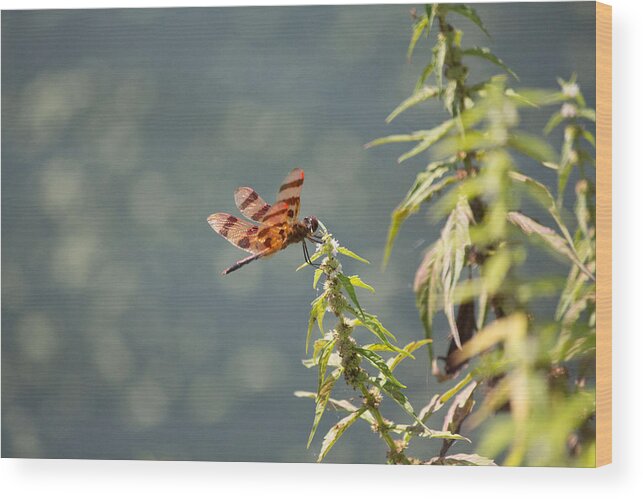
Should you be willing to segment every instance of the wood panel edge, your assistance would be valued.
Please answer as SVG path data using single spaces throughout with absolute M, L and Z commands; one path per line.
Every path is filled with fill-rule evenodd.
M 596 467 L 612 463 L 612 224 L 612 6 L 596 2 L 596 180 L 597 255 L 596 320 L 597 329 L 596 348 Z

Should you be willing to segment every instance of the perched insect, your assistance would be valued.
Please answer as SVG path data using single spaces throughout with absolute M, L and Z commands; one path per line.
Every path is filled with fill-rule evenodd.
M 260 197 L 255 190 L 248 187 L 241 187 L 236 190 L 234 196 L 237 207 L 246 218 L 259 223 L 258 226 L 226 213 L 216 213 L 209 216 L 208 221 L 213 230 L 237 247 L 251 253 L 250 257 L 243 258 L 221 273 L 225 275 L 255 260 L 269 256 L 294 243 L 302 242 L 305 261 L 312 265 L 306 244 L 306 239 L 318 243 L 322 242 L 316 235 L 318 228 L 318 219 L 313 216 L 297 221 L 300 205 L 300 195 L 304 180 L 304 171 L 296 167 L 286 177 L 279 190 L 275 204 L 271 206 Z

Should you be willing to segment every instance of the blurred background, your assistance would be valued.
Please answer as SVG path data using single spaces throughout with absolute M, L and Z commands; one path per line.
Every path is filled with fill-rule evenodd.
M 411 30 L 410 5 L 377 6 L 25 11 L 2 12 L 2 457 L 314 462 L 324 432 L 342 416 L 328 411 L 310 450 L 305 449 L 314 409 L 312 401 L 293 397 L 294 390 L 316 390 L 316 372 L 301 366 L 310 303 L 316 296 L 310 271 L 293 272 L 303 258 L 298 246 L 222 278 L 219 272 L 244 255 L 210 230 L 205 218 L 214 211 L 236 212 L 232 194 L 237 186 L 250 185 L 271 202 L 283 177 L 296 165 L 306 169 L 301 216 L 316 214 L 343 244 L 372 261 L 371 267 L 347 260 L 344 268 L 377 288 L 373 296 L 362 292 L 363 306 L 378 316 L 403 344 L 423 336 L 411 284 L 424 245 L 438 236 L 438 225 L 423 213 L 410 219 L 401 231 L 387 271 L 379 270 L 390 214 L 428 158 L 395 164 L 405 145 L 366 150 L 361 146 L 375 137 L 438 125 L 446 115 L 435 103 L 410 111 L 387 126 L 383 118 L 408 95 L 429 55 L 428 42 L 421 40 L 412 64 L 404 60 Z M 463 44 L 489 46 L 522 78 L 516 86 L 557 88 L 555 78 L 576 72 L 590 108 L 595 106 L 594 2 L 476 4 L 476 9 L 493 37 L 489 39 L 465 18 L 452 19 L 464 32 Z M 366 425 L 354 425 L 328 456 L 330 462 L 383 463 L 386 449 Z M 416 359 L 398 369 L 416 408 L 453 384 L 427 379 L 426 357 L 420 351 Z M 539 135 L 552 109 L 522 111 L 522 129 Z M 525 161 L 521 168 L 550 186 L 555 174 Z M 496 73 L 487 64 L 470 61 L 472 82 Z M 445 327 L 435 351 L 446 350 Z M 469 452 L 468 444 L 457 443 L 453 451 Z M 342 387 L 335 396 L 355 396 Z

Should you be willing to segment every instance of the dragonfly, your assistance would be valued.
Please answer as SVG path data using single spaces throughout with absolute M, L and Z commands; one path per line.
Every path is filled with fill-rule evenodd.
M 255 190 L 249 187 L 238 187 L 234 194 L 235 203 L 240 212 L 251 222 L 246 221 L 227 213 L 215 213 L 209 216 L 207 220 L 212 229 L 233 245 L 251 254 L 223 271 L 224 276 L 256 260 L 270 256 L 292 244 L 302 242 L 305 261 L 312 266 L 316 266 L 311 260 L 305 240 L 321 243 L 321 238 L 316 234 L 320 224 L 315 216 L 306 217 L 299 221 L 300 196 L 304 180 L 304 171 L 300 168 L 295 168 L 286 177 L 280 187 L 275 204 L 271 205 L 264 201 Z

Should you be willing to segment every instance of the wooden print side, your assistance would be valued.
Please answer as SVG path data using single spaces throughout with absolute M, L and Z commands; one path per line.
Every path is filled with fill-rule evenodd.
M 612 266 L 612 177 L 612 127 L 612 27 L 611 6 L 596 2 L 596 9 L 596 148 L 597 204 L 596 208 L 597 230 L 597 275 L 596 308 L 597 314 L 596 395 L 596 467 L 611 463 L 612 459 Z

